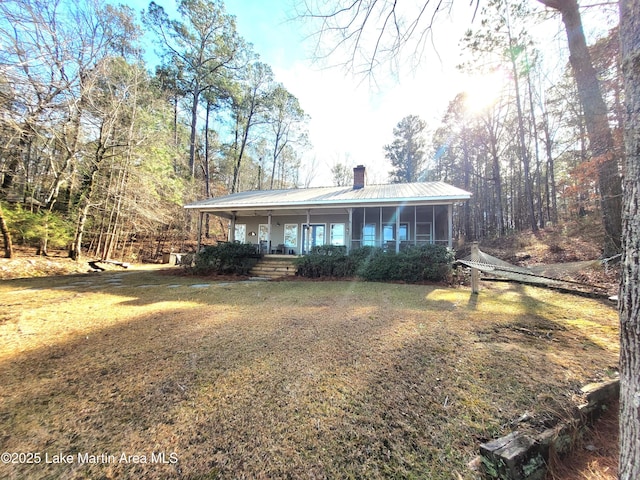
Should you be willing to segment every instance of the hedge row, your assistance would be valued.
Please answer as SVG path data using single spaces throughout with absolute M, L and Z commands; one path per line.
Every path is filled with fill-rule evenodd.
M 232 243 L 220 243 L 216 245 L 203 247 L 201 251 L 192 258 L 183 259 L 184 266 L 193 273 L 201 275 L 214 274 L 226 274 L 247 275 L 253 266 L 256 264 L 258 256 L 254 245 L 250 244 Z
M 454 252 L 444 245 L 430 245 L 412 246 L 400 252 L 386 252 L 380 248 L 364 247 L 354 250 L 348 255 L 345 247 L 326 246 L 316 247 L 307 255 L 297 260 L 298 275 L 311 278 L 328 277 L 340 278 L 357 276 L 367 281 L 401 281 L 412 283 L 423 281 L 441 281 L 449 278 L 452 271 L 452 263 L 455 258 Z
M 400 252 L 386 252 L 379 248 L 371 247 L 364 247 L 351 251 L 348 255 L 345 246 L 315 246 L 310 253 L 296 260 L 298 275 L 310 278 L 330 277 L 337 278 L 359 277 L 367 281 L 401 281 L 412 283 L 423 281 L 440 281 L 448 279 L 451 275 L 454 252 L 446 247 L 439 245 L 424 245 L 410 247 Z M 247 275 L 258 259 L 254 245 L 235 243 L 221 243 L 214 246 L 206 246 L 197 255 L 183 260 L 185 267 L 195 274 L 226 274 Z

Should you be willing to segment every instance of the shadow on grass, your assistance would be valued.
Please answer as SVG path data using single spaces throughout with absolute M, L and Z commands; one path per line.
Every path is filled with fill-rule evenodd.
M 153 276 L 123 279 L 123 285 L 107 287 L 110 295 L 125 291 L 125 299 L 115 302 L 131 316 L 61 341 L 51 338 L 38 348 L 0 360 L 0 418 L 5 427 L 0 442 L 3 451 L 75 454 L 73 464 L 0 465 L 0 476 L 8 478 L 300 478 L 451 478 L 451 471 L 466 476 L 465 464 L 476 452 L 478 442 L 504 432 L 504 424 L 533 405 L 538 396 L 567 387 L 567 369 L 544 355 L 536 344 L 510 348 L 479 341 L 474 326 L 496 320 L 480 316 L 457 321 L 460 311 L 455 302 L 425 300 L 425 287 L 354 283 L 314 284 L 239 284 L 194 288 L 174 278 L 167 281 L 180 287 L 138 287 L 156 282 Z M 150 461 L 152 453 L 164 452 L 176 464 L 120 462 L 122 452 Z M 139 314 L 136 309 L 176 300 L 197 304 L 189 308 L 171 308 Z M 111 455 L 118 461 L 80 465 L 76 454 Z M 88 293 L 93 285 L 72 285 L 76 293 Z M 524 322 L 533 312 L 520 312 L 514 318 Z M 553 345 L 559 356 L 568 347 Z M 585 372 L 597 366 L 585 361 Z

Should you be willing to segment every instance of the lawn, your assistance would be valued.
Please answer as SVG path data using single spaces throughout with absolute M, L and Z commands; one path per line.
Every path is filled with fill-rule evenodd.
M 579 387 L 590 382 L 613 376 L 618 358 L 617 309 L 610 303 L 535 288 L 506 284 L 484 284 L 480 296 L 471 296 L 469 289 L 357 282 L 222 282 L 150 271 L 112 271 L 90 275 L 0 281 L 0 451 L 17 453 L 0 463 L 0 478 L 266 478 L 474 478 L 466 465 L 477 453 L 478 443 L 508 433 L 526 411 L 532 416 L 526 428 L 544 428 L 580 402 Z

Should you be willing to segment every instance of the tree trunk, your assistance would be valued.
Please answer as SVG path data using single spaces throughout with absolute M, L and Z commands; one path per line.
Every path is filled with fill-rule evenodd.
M 239 152 L 234 165 L 233 178 L 232 188 L 231 193 L 236 193 L 239 189 L 239 182 L 240 170 L 242 161 L 244 154 L 245 149 L 248 143 L 248 139 L 249 131 L 252 125 L 253 118 L 255 111 L 254 103 L 251 107 L 245 125 Z
M 273 160 L 271 176 L 270 183 L 270 189 L 273 190 L 274 186 L 274 182 L 276 170 L 276 167 L 279 149 L 279 143 L 280 137 L 278 132 L 275 137 L 275 142 L 272 159 Z
M 4 244 L 4 258 L 12 258 L 14 253 L 13 251 L 13 247 L 10 233 L 3 214 L 2 206 L 0 204 L 0 230 L 2 233 Z
M 620 438 L 619 479 L 624 480 L 640 479 L 640 61 L 640 0 L 623 0 L 619 3 L 621 29 L 620 34 L 626 108 L 625 133 L 626 162 L 625 169 L 625 187 L 622 236 L 623 258 L 620 299 L 620 335 L 621 343 L 620 366 Z
M 547 112 L 545 106 L 545 111 L 543 115 L 543 127 L 546 158 L 545 194 L 548 217 L 553 225 L 557 225 L 558 221 L 557 199 L 555 177 L 555 169 L 552 145 L 553 145 L 553 140 L 551 135 Z
M 200 93 L 201 93 L 198 82 L 193 91 L 193 98 L 191 110 L 191 125 L 190 134 L 189 157 L 189 165 L 191 177 L 195 177 L 195 173 L 196 165 L 195 167 L 196 146 L 197 130 L 198 108 Z
M 211 198 L 210 177 L 209 146 L 209 137 L 210 115 L 212 104 L 208 99 L 207 101 L 206 109 L 205 126 L 205 135 L 204 139 L 205 143 L 204 150 L 204 161 L 203 172 L 205 187 L 205 198 Z
M 94 160 L 88 175 L 81 190 L 81 196 L 79 204 L 79 212 L 74 239 L 69 252 L 69 257 L 75 261 L 80 262 L 82 254 L 82 241 L 89 212 L 91 205 L 91 201 L 96 181 L 96 177 L 101 163 L 104 158 L 106 151 L 105 143 L 100 143 L 96 151 Z
M 530 155 L 526 144 L 524 122 L 524 117 L 520 89 L 520 84 L 514 46 L 514 41 L 511 36 L 511 31 L 509 26 L 509 35 L 510 57 L 515 91 L 517 112 L 519 148 L 523 165 L 524 183 L 526 214 L 531 228 L 535 233 L 538 229 L 538 225 L 535 216 L 532 182 L 530 168 Z
M 583 108 L 586 127 L 592 156 L 598 160 L 599 187 L 602 218 L 605 234 L 604 255 L 609 256 L 621 251 L 621 238 L 622 187 L 618 166 L 618 155 L 615 150 L 613 136 L 608 122 L 607 111 L 598 80 L 585 39 L 577 0 L 539 0 L 542 4 L 560 11 L 567 35 L 570 55 L 570 61 L 576 82 L 579 97 Z

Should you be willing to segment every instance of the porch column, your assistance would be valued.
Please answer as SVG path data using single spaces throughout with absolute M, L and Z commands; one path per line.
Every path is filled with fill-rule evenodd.
M 395 229 L 396 233 L 396 243 L 395 250 L 397 254 L 400 250 L 400 208 L 398 205 L 396 208 L 396 225 Z
M 384 246 L 384 242 L 383 221 L 383 208 L 379 206 L 379 247 L 383 248 Z
M 452 237 L 453 233 L 453 225 L 452 227 L 453 219 L 453 204 L 448 204 L 447 208 L 448 210 L 448 247 L 451 249 L 453 245 Z
M 349 254 L 351 250 L 352 246 L 352 242 L 353 220 L 353 207 L 348 208 L 348 227 L 347 225 L 348 231 L 346 232 L 347 250 L 347 254 Z
M 197 244 L 196 253 L 199 253 L 201 248 L 201 238 L 202 234 L 203 220 L 204 212 L 200 211 L 199 210 L 198 223 L 198 228 L 197 226 L 198 231 Z
M 235 242 L 235 236 L 236 216 L 237 211 L 233 211 L 232 214 L 229 233 L 228 238 L 231 243 Z
M 266 253 L 270 254 L 271 252 L 271 241 L 272 221 L 272 213 L 271 209 L 268 213 L 267 235 L 267 251 Z
M 437 230 L 436 225 L 436 209 L 437 205 L 433 205 L 432 208 L 432 222 L 430 236 L 430 243 L 432 244 L 436 244 L 436 234 Z
M 413 234 L 413 243 L 415 247 L 417 244 L 417 206 L 414 206 L 414 215 Z
M 305 245 L 306 251 L 303 253 L 310 253 L 310 241 L 311 237 L 310 222 L 310 211 L 309 208 L 306 212 L 307 216 L 307 220 L 306 239 Z

